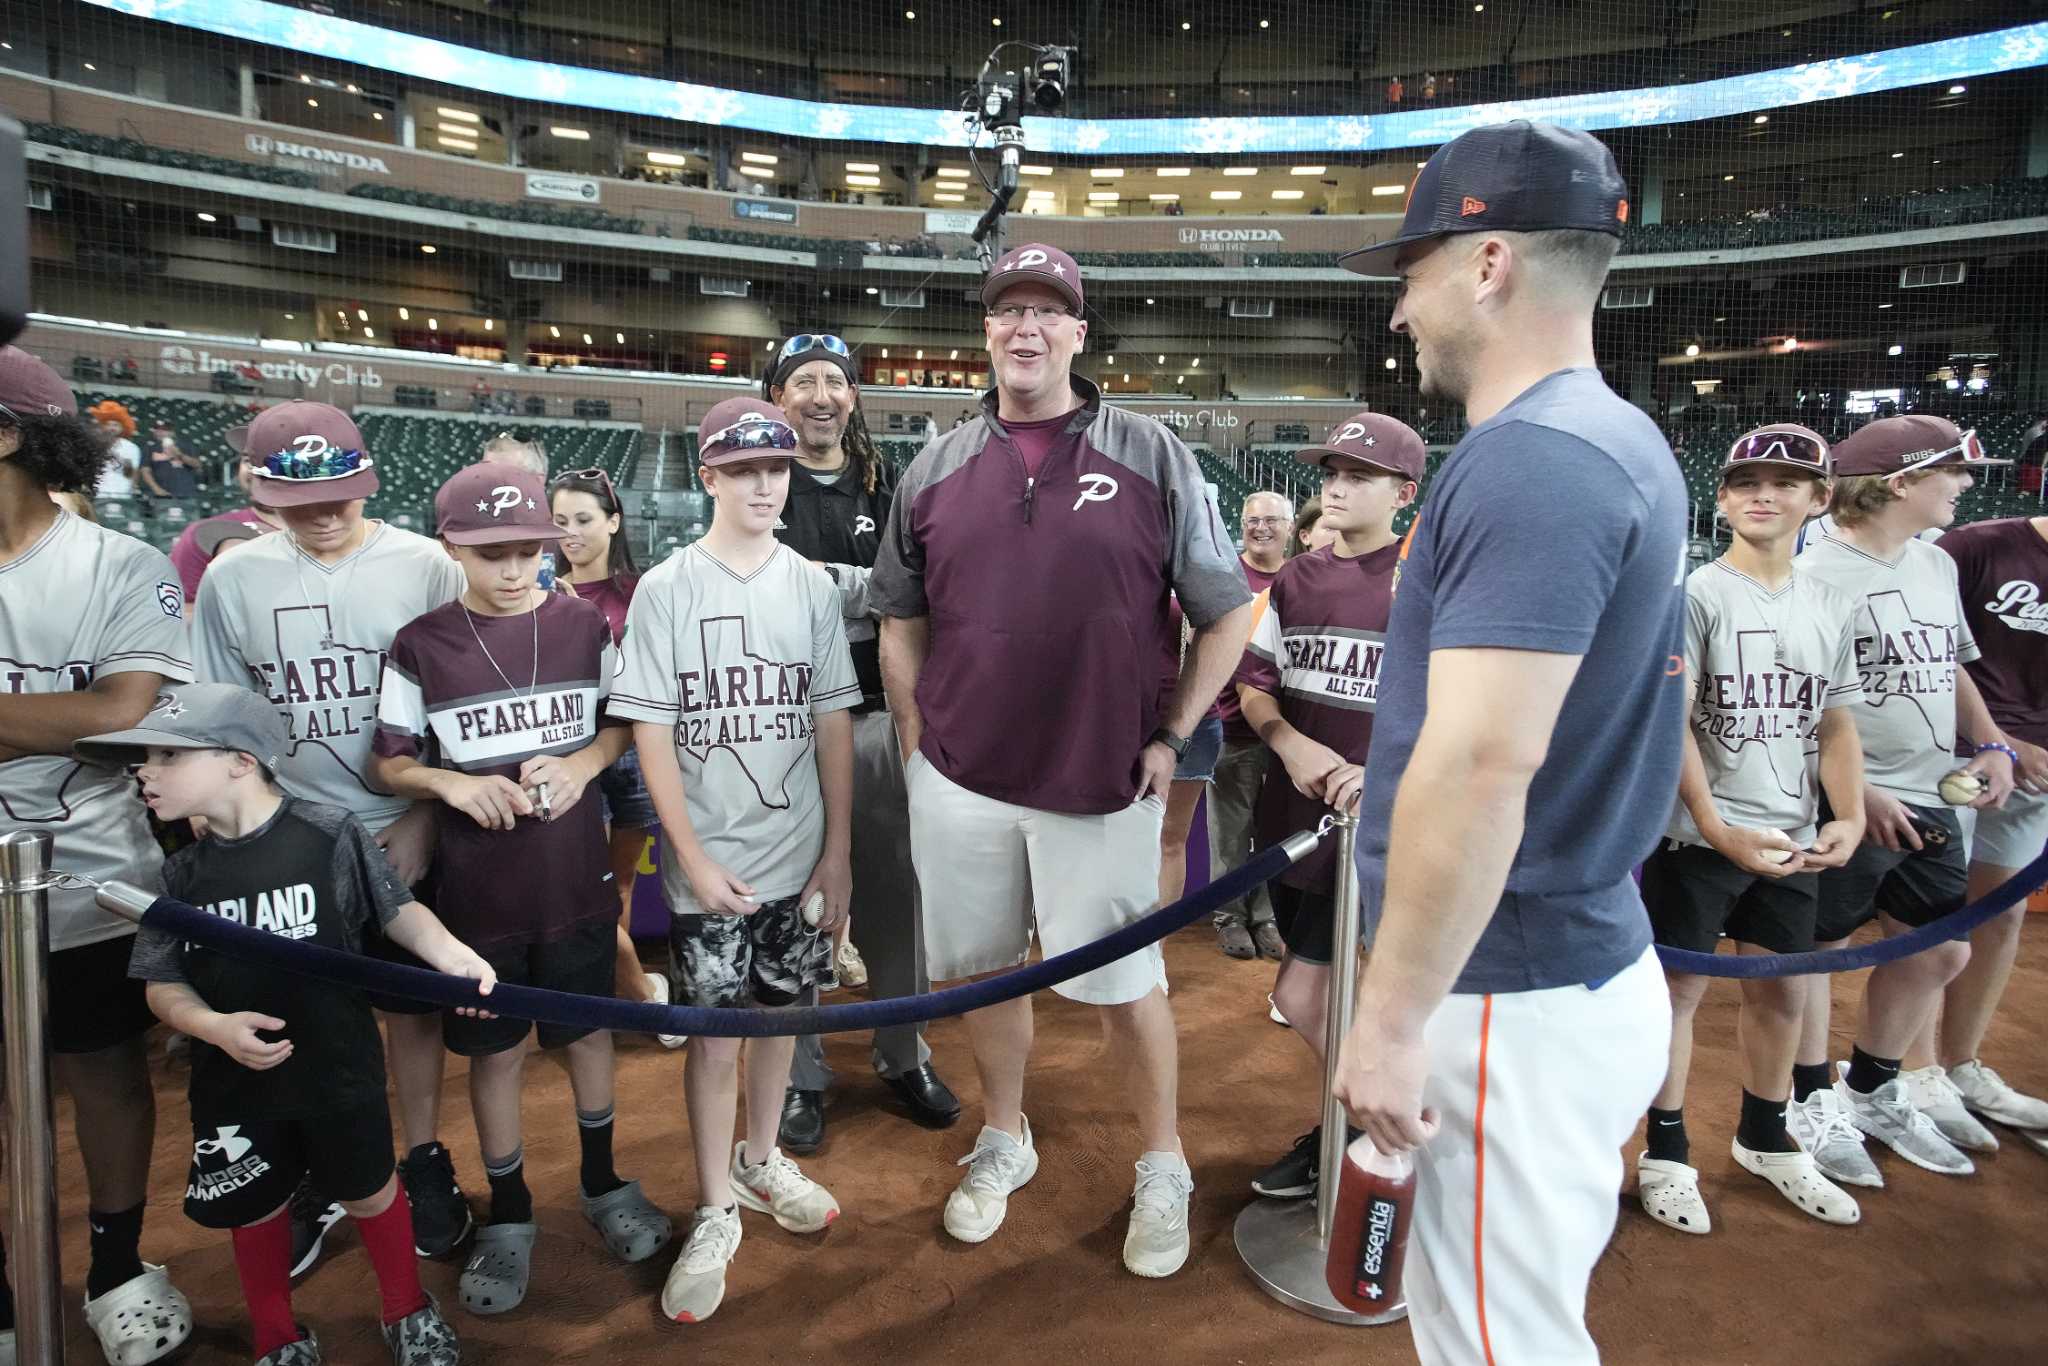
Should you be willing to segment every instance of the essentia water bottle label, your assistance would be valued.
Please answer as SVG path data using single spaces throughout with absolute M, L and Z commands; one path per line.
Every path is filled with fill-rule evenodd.
M 1368 1204 L 1363 1237 L 1360 1245 L 1355 1281 L 1355 1293 L 1363 1299 L 1377 1302 L 1388 1294 L 1385 1273 L 1388 1253 L 1392 1245 L 1398 1210 L 1397 1204 L 1393 1199 L 1376 1195 Z

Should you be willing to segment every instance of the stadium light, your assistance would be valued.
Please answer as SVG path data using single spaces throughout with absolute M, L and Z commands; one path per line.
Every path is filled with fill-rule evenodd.
M 1152 306 L 1155 302 L 1154 297 L 1148 297 L 1144 300 L 1147 306 Z
M 850 172 L 871 173 L 879 172 L 880 168 L 879 164 L 864 162 L 850 162 L 845 163 L 845 170 Z
M 591 135 L 588 130 L 571 127 L 550 125 L 549 131 L 552 136 L 567 140 L 586 141 L 590 140 Z
M 483 322 L 483 328 L 486 332 L 490 332 L 494 331 L 494 319 L 485 319 Z
M 1154 174 L 1161 178 L 1182 178 L 1191 175 L 1192 168 L 1180 167 L 1162 167 L 1154 169 Z
M 1388 197 L 1401 195 L 1406 193 L 1406 186 L 1399 184 L 1373 186 L 1370 192 L 1373 197 Z
M 879 176 L 850 174 L 845 177 L 847 185 L 851 187 L 868 188 L 879 188 L 881 182 Z
M 615 340 L 617 344 L 623 345 L 625 340 L 622 330 L 615 333 Z
M 942 179 L 965 179 L 969 177 L 970 173 L 968 169 L 963 167 L 944 167 L 937 169 L 936 176 Z
M 1114 203 L 1120 201 L 1120 194 L 1116 191 L 1111 190 L 1107 191 L 1090 191 L 1087 197 L 1090 203 Z
M 1894 151 L 1891 155 L 1891 159 L 1902 159 L 1906 154 L 1902 151 Z
M 1242 198 L 1242 192 L 1235 190 L 1213 190 L 1208 193 L 1211 200 L 1224 201 L 1234 201 Z
M 962 194 L 945 193 L 941 192 L 933 195 L 935 202 L 952 203 L 956 204 L 964 203 L 966 197 Z
M 427 319 L 427 326 L 430 331 L 438 332 L 438 319 L 431 317 Z
M 1685 355 L 1690 358 L 1699 356 L 1701 347 L 1696 343 L 1691 343 L 1686 346 L 1685 351 Z
M 906 10 L 904 16 L 907 21 L 914 21 L 917 16 L 915 10 Z
M 1954 84 L 1948 87 L 1947 92 L 1951 96 L 1964 94 L 1967 87 L 1963 84 Z
M 1730 173 L 1731 174 L 1725 174 L 1723 178 L 1724 183 L 1733 182 L 1736 178 L 1734 174 Z
M 473 112 L 444 106 L 436 106 L 436 112 L 439 117 L 448 120 L 466 123 L 475 124 L 480 122 L 480 115 Z
M 374 329 L 366 325 L 363 330 L 363 336 L 367 339 L 374 339 Z
M 921 360 L 924 359 L 924 351 L 918 348 L 915 352 L 915 359 Z
M 1054 168 L 1049 166 L 1035 165 L 1024 165 L 1020 167 L 1021 174 L 1036 176 L 1048 176 L 1054 174 Z
M 1326 173 L 1327 166 L 1296 166 L 1290 168 L 1289 174 L 1295 176 L 1320 176 Z
M 560 331 L 558 325 L 550 325 L 550 329 L 551 338 L 556 339 L 560 338 Z
M 318 100 L 314 98 L 309 97 L 306 102 L 309 108 L 319 108 Z
M 1278 200 L 1299 200 L 1305 198 L 1305 191 L 1282 189 L 1271 191 L 1271 198 Z
M 1385 359 L 1384 368 L 1390 371 L 1398 369 L 1398 362 L 1396 358 L 1390 356 Z
M 1227 177 L 1248 177 L 1255 176 L 1260 172 L 1258 167 L 1230 167 L 1223 170 L 1222 174 Z
M 1259 22 L 1259 26 L 1262 30 L 1270 28 L 1270 20 L 1262 18 Z
M 1147 198 L 1153 202 L 1178 202 L 1180 198 L 1179 193 L 1150 193 Z
M 1893 302 L 1885 302 L 1878 305 L 1879 310 L 1890 309 L 1895 306 Z
M 1090 172 L 1091 178 L 1098 179 L 1104 179 L 1119 178 L 1125 176 L 1126 172 L 1125 168 L 1098 168 Z
M 218 221 L 217 216 L 209 212 L 200 211 L 195 215 L 200 222 L 213 223 Z
M 1894 344 L 1889 347 L 1887 352 L 1888 356 L 1896 357 L 1901 355 L 1903 351 L 1902 345 Z
M 1180 27 L 1183 32 L 1190 31 L 1191 29 L 1191 23 L 1185 20 L 1181 22 Z
M 646 159 L 650 164 L 675 167 L 685 166 L 687 159 L 685 155 L 671 152 L 649 151 L 646 155 Z
M 1116 359 L 1114 353 L 1112 353 L 1107 356 L 1107 364 L 1113 367 L 1116 363 Z
M 384 117 L 383 113 L 379 111 L 372 111 L 371 117 L 372 117 L 374 121 L 383 121 Z
M 1753 123 L 1756 125 L 1763 125 L 1769 123 L 1769 115 L 1765 114 L 1760 114 L 1754 117 Z
M 1163 354 L 1157 356 L 1155 363 L 1161 365 L 1165 364 L 1166 358 Z
M 431 255 L 437 253 L 438 249 L 435 245 L 422 243 L 420 247 L 421 254 Z
M 996 17 L 993 17 L 991 21 L 993 27 L 1001 27 L 1003 22 L 1000 16 Z
M 890 358 L 890 353 L 889 348 L 884 347 L 881 351 L 881 358 L 886 360 Z
M 446 135 L 438 135 L 436 140 L 438 144 L 452 149 L 475 153 L 478 149 L 476 143 L 450 137 Z
M 1796 350 L 1798 346 L 1798 339 L 1795 337 L 1786 337 L 1783 343 L 1783 349 L 1788 352 Z
M 772 167 L 779 164 L 779 156 L 754 152 L 741 152 L 740 159 L 744 162 L 751 163 L 756 165 Z
M 409 308 L 402 306 L 398 309 L 398 316 L 401 321 L 409 321 L 410 317 Z
M 959 356 L 959 351 L 955 349 L 951 351 L 949 358 L 951 360 L 957 361 Z
M 582 334 L 583 345 L 593 345 L 593 339 L 590 333 L 586 332 Z
M 366 309 L 359 307 L 356 311 L 358 321 L 367 322 L 369 319 L 369 315 Z
M 868 286 L 865 291 L 867 295 L 872 296 L 879 294 L 879 288 L 874 286 Z

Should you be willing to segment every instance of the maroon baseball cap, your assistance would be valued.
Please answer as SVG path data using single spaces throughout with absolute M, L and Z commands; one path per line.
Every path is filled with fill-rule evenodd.
M 319 402 L 291 400 L 267 409 L 249 423 L 229 434 L 229 444 L 239 449 L 254 474 L 253 501 L 275 508 L 350 501 L 366 498 L 378 491 L 379 481 L 357 425 L 337 408 Z
M 718 402 L 706 415 L 699 426 L 699 463 L 708 468 L 761 458 L 793 458 L 799 440 L 782 409 L 759 398 L 737 397 Z
M 1326 467 L 1332 458 L 1342 459 L 1400 475 L 1407 480 L 1421 481 L 1428 453 L 1421 437 L 1404 423 L 1385 415 L 1365 410 L 1333 426 L 1321 443 L 1299 449 L 1295 457 L 1303 463 Z
M 455 473 L 436 493 L 435 504 L 438 536 L 454 545 L 482 545 L 531 541 L 557 541 L 566 534 L 554 524 L 544 482 L 538 474 L 500 462 L 480 462 Z
M 75 416 L 78 410 L 75 396 L 58 374 L 36 356 L 15 346 L 0 346 L 0 405 L 9 415 L 28 416 Z
M 1077 315 L 1083 311 L 1084 301 L 1080 267 L 1070 255 L 1054 247 L 1030 242 L 1011 249 L 995 262 L 981 288 L 980 297 L 985 306 L 992 306 L 1005 291 L 1016 284 L 1034 282 L 1047 285 L 1066 298 Z
M 1832 478 L 1833 466 L 1828 442 L 1818 433 L 1798 424 L 1782 423 L 1767 425 L 1745 434 L 1732 444 L 1721 465 L 1723 479 L 1732 470 L 1750 464 L 1772 464 L 1798 469 L 1825 481 Z
M 1843 476 L 1900 474 L 1943 465 L 1978 466 L 2009 466 L 2013 461 L 1991 458 L 1974 430 L 1964 432 L 1947 419 L 1925 414 L 1912 414 L 1873 420 L 1833 447 L 1834 472 Z

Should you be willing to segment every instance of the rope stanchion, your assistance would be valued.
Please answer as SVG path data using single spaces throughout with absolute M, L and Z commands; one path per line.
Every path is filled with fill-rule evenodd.
M 482 1006 L 500 1015 L 574 1028 L 701 1037 L 758 1037 L 862 1031 L 961 1014 L 1039 991 L 1143 949 L 1278 875 L 1317 847 L 1324 832 L 1303 831 L 1260 853 L 1200 891 L 1087 945 L 1002 975 L 922 995 L 834 1006 L 728 1010 L 621 1001 L 505 984 L 480 997 L 472 981 L 282 938 L 117 882 L 100 887 L 97 899 L 103 910 L 252 963 L 374 993 L 447 1006 Z
M 8 1246 L 14 1268 L 15 1360 L 62 1366 L 64 1346 L 54 1123 L 48 1046 L 48 898 L 53 837 L 48 831 L 23 829 L 0 834 L 0 981 L 4 981 L 5 1019 L 6 1168 L 9 1182 Z
M 1988 921 L 2016 907 L 2048 881 L 2048 849 L 2016 874 L 1984 897 L 1933 922 L 1896 936 L 1842 949 L 1766 955 L 1720 955 L 1659 946 L 1656 952 L 1667 969 L 1696 975 L 1735 978 L 1785 977 L 1852 971 L 1894 961 L 1967 934 Z

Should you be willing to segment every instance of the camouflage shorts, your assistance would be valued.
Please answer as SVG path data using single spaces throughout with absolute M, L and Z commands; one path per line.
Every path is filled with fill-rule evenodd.
M 671 916 L 669 932 L 672 999 L 678 1004 L 709 1008 L 790 1005 L 808 988 L 819 983 L 831 967 L 832 940 L 803 922 L 797 897 L 765 903 L 746 916 L 694 913 Z

